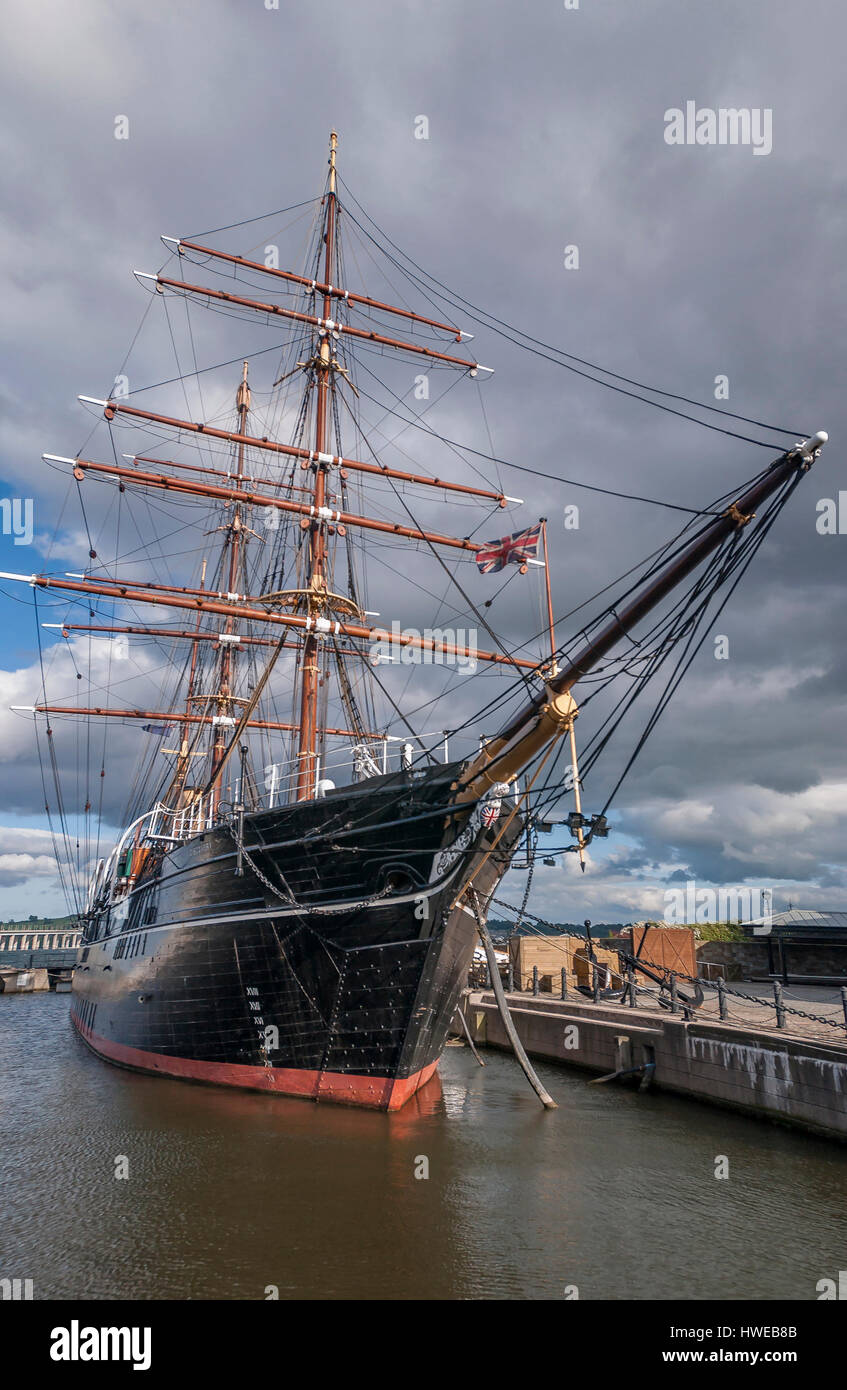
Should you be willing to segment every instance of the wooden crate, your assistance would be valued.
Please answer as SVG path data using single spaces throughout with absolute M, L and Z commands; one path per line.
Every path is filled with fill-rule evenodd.
M 649 965 L 663 967 L 680 975 L 696 978 L 698 973 L 695 941 L 693 929 L 685 927 L 654 927 L 636 926 L 631 929 L 632 952 Z
M 584 939 L 580 937 L 562 936 L 539 937 L 534 935 L 530 937 L 514 936 L 509 943 L 510 958 L 514 973 L 515 989 L 531 990 L 533 982 L 533 967 L 537 965 L 541 991 L 558 993 L 561 985 L 561 971 L 564 966 L 568 972 L 568 984 L 575 983 L 574 959 L 577 952 L 584 947 Z
M 608 974 L 600 976 L 600 988 L 620 989 L 624 982 L 620 969 L 617 952 L 603 947 L 594 947 L 594 957 L 601 967 L 606 967 Z M 587 946 L 583 945 L 582 949 L 575 954 L 574 966 L 577 982 L 589 988 L 593 987 L 593 975 Z

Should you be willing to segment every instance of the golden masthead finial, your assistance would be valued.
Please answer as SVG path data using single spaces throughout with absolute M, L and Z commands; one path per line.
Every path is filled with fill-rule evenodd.
M 330 134 L 330 145 L 329 166 L 330 170 L 329 179 L 329 192 L 334 194 L 336 190 L 336 153 L 338 136 L 334 129 Z
M 237 392 L 236 399 L 236 405 L 238 409 L 244 408 L 249 409 L 251 402 L 251 393 L 248 384 L 248 363 L 245 359 L 243 363 L 242 379 Z M 242 419 L 242 426 L 244 422 Z

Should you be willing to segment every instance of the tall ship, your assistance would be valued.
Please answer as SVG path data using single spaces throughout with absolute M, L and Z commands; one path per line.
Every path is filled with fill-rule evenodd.
M 78 505 L 90 560 L 83 571 L 7 576 L 31 585 L 45 680 L 31 708 L 60 870 L 84 936 L 73 978 L 72 1025 L 98 1057 L 144 1073 L 386 1110 L 397 1110 L 435 1073 L 479 937 L 511 863 L 530 873 L 537 836 L 567 800 L 566 849 L 581 858 L 609 831 L 607 813 L 620 779 L 595 811 L 584 810 L 584 780 L 632 704 L 650 687 L 659 696 L 623 770 L 638 753 L 710 626 L 827 437 L 795 438 L 749 481 L 703 508 L 677 507 L 672 538 L 604 589 L 573 621 L 551 586 L 546 522 L 489 476 L 497 458 L 442 436 L 427 421 L 430 380 L 480 384 L 488 375 L 435 283 L 370 227 L 340 188 L 333 133 L 323 194 L 304 207 L 311 221 L 301 270 L 283 270 L 272 242 L 247 255 L 213 245 L 214 237 L 163 238 L 168 259 L 157 274 L 136 273 L 170 330 L 179 367 L 150 387 L 120 373 L 107 396 L 80 396 L 109 448 L 43 456 Z M 346 229 L 410 295 L 400 303 L 366 294 L 345 251 Z M 525 630 L 517 644 L 498 637 L 491 585 L 525 584 Z M 416 585 L 418 626 L 367 605 L 374 565 L 390 573 L 399 601 Z M 407 394 L 376 388 L 373 366 L 393 358 L 405 365 Z M 233 352 L 232 325 L 276 333 L 272 348 Z M 579 708 L 596 699 L 600 713 L 579 767 L 575 729 Z M 214 368 L 197 360 L 196 315 L 210 316 Z M 159 698 L 127 703 L 137 667 Z M 419 441 L 427 460 L 398 468 L 399 452 Z M 229 406 L 208 400 L 222 373 L 229 376 Z M 124 818 L 114 833 L 119 793 L 126 793 Z M 545 471 L 524 466 L 529 490 Z M 85 684 L 66 694 L 70 673 Z

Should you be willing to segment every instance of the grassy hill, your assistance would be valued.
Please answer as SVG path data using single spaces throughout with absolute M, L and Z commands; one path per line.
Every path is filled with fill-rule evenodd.
M 49 917 L 41 918 L 33 915 L 26 919 L 18 919 L 0 920 L 0 930 L 54 930 L 71 929 L 76 921 L 72 916 L 58 917 Z

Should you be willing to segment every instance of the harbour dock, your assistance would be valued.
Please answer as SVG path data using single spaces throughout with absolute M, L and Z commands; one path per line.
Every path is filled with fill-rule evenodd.
M 50 977 L 46 968 L 31 969 L 16 967 L 7 968 L 0 968 L 0 994 L 29 993 L 51 988 Z
M 650 998 L 631 1006 L 607 1000 L 595 1003 L 578 993 L 567 998 L 513 991 L 507 994 L 508 1007 L 520 1040 L 530 1057 L 580 1068 L 622 1082 L 679 1094 L 836 1139 L 847 1140 L 847 1029 L 832 1027 L 822 1036 L 823 1024 L 804 1028 L 802 1019 L 782 1029 L 743 1019 L 728 1021 L 699 1011 L 689 1018 L 663 1010 Z M 459 1003 L 475 1046 L 508 1049 L 510 1045 L 492 991 L 468 988 Z
M 70 991 L 72 970 L 75 964 L 82 935 L 78 928 L 46 927 L 36 925 L 31 927 L 0 928 L 0 994 L 27 993 L 50 989 L 65 992 Z

